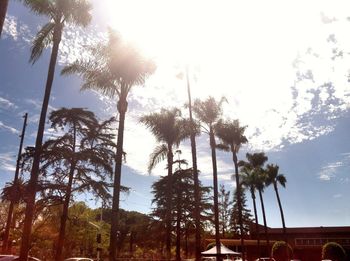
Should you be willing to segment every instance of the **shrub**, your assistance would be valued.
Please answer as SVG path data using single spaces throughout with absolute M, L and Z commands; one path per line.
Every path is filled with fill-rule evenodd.
M 284 241 L 276 241 L 272 247 L 271 254 L 271 256 L 277 260 L 278 261 L 284 261 L 290 259 L 293 255 L 293 251 L 291 246 Z
M 343 247 L 339 244 L 335 242 L 329 242 L 322 246 L 322 259 L 330 259 L 334 261 L 345 261 L 346 259 L 346 253 Z

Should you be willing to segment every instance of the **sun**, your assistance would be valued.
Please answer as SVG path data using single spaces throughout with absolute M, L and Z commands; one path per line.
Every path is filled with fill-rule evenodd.
M 250 121 L 258 122 L 266 111 L 279 110 L 287 110 L 285 104 L 289 104 L 290 96 L 290 87 L 293 83 L 295 73 L 292 67 L 292 62 L 297 56 L 300 48 L 306 48 L 315 41 L 313 35 L 309 33 L 319 29 L 320 12 L 313 4 L 307 5 L 298 0 L 281 3 L 275 0 L 260 1 L 204 0 L 105 0 L 105 18 L 110 26 L 121 33 L 124 39 L 136 45 L 146 56 L 154 58 L 161 68 L 182 67 L 188 66 L 191 68 L 193 97 L 205 98 L 210 95 L 216 97 L 226 96 L 230 103 L 231 112 L 238 112 Z M 274 96 L 283 97 L 283 99 L 270 99 Z M 174 81 L 174 77 L 168 81 Z M 163 84 L 167 86 L 172 84 Z

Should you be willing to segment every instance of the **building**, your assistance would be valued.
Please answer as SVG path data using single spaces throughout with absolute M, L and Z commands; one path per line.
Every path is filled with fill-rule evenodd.
M 336 242 L 343 246 L 348 255 L 348 260 L 350 261 L 350 226 L 344 227 L 302 227 L 288 228 L 286 229 L 287 239 L 293 250 L 293 258 L 302 260 L 303 261 L 320 261 L 321 259 L 322 246 L 328 242 Z M 269 256 L 273 243 L 277 241 L 284 241 L 285 237 L 282 228 L 267 228 L 268 238 L 265 237 L 264 227 L 259 224 L 259 229 L 260 247 L 258 247 L 258 234 L 254 224 L 252 224 L 249 235 L 247 235 L 244 241 L 245 243 L 248 260 L 253 260 L 259 256 Z M 220 242 L 236 251 L 240 251 L 240 245 L 241 243 L 239 239 L 222 239 Z M 206 243 L 214 242 L 214 239 L 208 239 Z

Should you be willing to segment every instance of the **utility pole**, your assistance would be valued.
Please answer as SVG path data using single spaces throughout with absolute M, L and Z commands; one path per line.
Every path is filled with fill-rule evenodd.
M 13 199 L 15 191 L 13 190 L 12 189 L 10 203 L 5 230 L 3 239 L 2 252 L 4 253 L 8 253 L 9 249 L 9 234 L 12 222 L 13 211 L 15 203 Z M 24 117 L 24 121 L 22 130 L 22 134 L 20 136 L 20 142 L 19 149 L 17 157 L 16 167 L 14 179 L 13 184 L 15 190 L 18 184 L 18 180 L 20 164 L 21 157 L 23 144 L 27 122 L 28 113 L 25 113 Z

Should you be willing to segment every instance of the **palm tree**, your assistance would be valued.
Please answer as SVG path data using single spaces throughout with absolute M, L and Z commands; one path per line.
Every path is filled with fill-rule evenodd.
M 188 127 L 188 121 L 179 118 L 181 114 L 179 109 L 175 108 L 171 110 L 162 109 L 159 113 L 152 113 L 141 118 L 140 122 L 146 125 L 147 127 L 161 144 L 155 148 L 150 157 L 150 162 L 148 167 L 148 171 L 151 172 L 154 167 L 162 160 L 167 159 L 168 178 L 167 181 L 166 208 L 166 250 L 167 260 L 171 260 L 171 212 L 172 204 L 171 200 L 173 165 L 174 162 L 173 157 L 173 149 L 178 147 L 181 141 L 182 141 L 190 136 L 190 130 Z
M 192 113 L 192 104 L 190 84 L 189 77 L 188 66 L 186 70 L 187 90 L 188 96 L 189 119 L 192 126 L 191 131 L 190 140 L 191 144 L 192 164 L 193 173 L 194 179 L 194 201 L 195 205 L 194 208 L 195 228 L 196 226 L 195 235 L 195 253 L 196 261 L 201 260 L 201 236 L 200 203 L 201 199 L 200 194 L 199 182 L 197 162 L 196 143 L 195 136 L 194 123 Z
M 118 37 L 116 33 L 110 30 L 109 33 L 109 41 L 105 44 L 100 44 L 90 48 L 91 59 L 85 60 L 78 60 L 63 69 L 61 74 L 70 74 L 77 73 L 83 77 L 84 82 L 81 88 L 82 90 L 91 89 L 99 91 L 111 97 L 117 97 L 118 101 L 117 105 L 117 109 L 119 113 L 119 117 L 117 143 L 117 149 L 115 161 L 114 184 L 112 208 L 113 217 L 111 227 L 109 254 L 111 260 L 115 260 L 117 255 L 117 238 L 119 218 L 119 208 L 121 172 L 123 153 L 123 147 L 125 118 L 128 105 L 127 98 L 133 86 L 144 84 L 147 77 L 154 72 L 155 66 L 153 62 L 149 60 L 145 60 L 137 50 L 131 46 L 126 44 Z
M 0 37 L 2 32 L 4 22 L 6 15 L 8 4 L 9 1 L 7 0 L 4 0 L 0 1 Z
M 280 198 L 278 190 L 278 184 L 285 188 L 287 180 L 285 176 L 283 174 L 279 173 L 279 166 L 277 165 L 272 164 L 268 164 L 266 168 L 266 180 L 265 182 L 266 186 L 273 185 L 276 196 L 278 203 L 282 222 L 283 228 L 284 237 L 287 238 L 286 235 L 286 229 L 284 216 Z
M 222 97 L 220 101 L 216 101 L 213 97 L 209 97 L 207 100 L 203 101 L 196 99 L 194 102 L 193 111 L 199 120 L 206 125 L 203 129 L 209 134 L 210 140 L 211 154 L 212 160 L 213 178 L 214 200 L 214 213 L 215 233 L 216 247 L 218 257 L 220 254 L 220 239 L 219 222 L 218 191 L 217 172 L 216 149 L 215 133 L 214 126 L 222 115 L 222 103 L 227 100 Z
M 234 164 L 235 172 L 236 189 L 237 193 L 237 199 L 239 216 L 239 220 L 241 235 L 242 260 L 245 260 L 245 256 L 244 237 L 243 233 L 244 229 L 243 225 L 242 212 L 241 187 L 239 179 L 238 164 L 237 154 L 239 150 L 242 145 L 248 142 L 247 138 L 244 136 L 244 132 L 247 126 L 240 126 L 239 120 L 232 120 L 222 121 L 222 120 L 217 123 L 215 127 L 217 136 L 220 140 L 222 144 L 218 144 L 218 148 L 232 153 L 232 159 Z
M 242 185 L 248 189 L 249 189 L 252 198 L 254 211 L 255 225 L 257 236 L 258 256 L 260 256 L 260 237 L 257 211 L 256 202 L 256 198 L 255 193 L 257 185 L 258 187 L 259 181 L 259 177 L 258 177 L 256 172 L 252 171 L 249 167 L 250 166 L 246 166 L 246 162 L 242 161 L 239 161 L 238 165 L 240 166 L 240 172 L 242 179 Z
M 247 152 L 246 157 L 248 161 L 245 166 L 252 171 L 253 171 L 256 176 L 256 182 L 255 186 L 259 193 L 259 195 L 261 206 L 263 216 L 264 228 L 265 236 L 267 243 L 267 249 L 269 249 L 269 237 L 267 229 L 266 215 L 265 210 L 263 197 L 262 193 L 263 193 L 265 187 L 266 175 L 265 170 L 264 172 L 263 167 L 268 158 L 263 151 L 260 153 L 255 153 L 251 154 Z
M 43 102 L 40 117 L 35 146 L 35 151 L 31 173 L 28 188 L 28 199 L 25 212 L 25 217 L 20 252 L 20 256 L 21 260 L 26 260 L 30 246 L 30 240 L 31 230 L 34 212 L 36 189 L 39 173 L 40 153 L 41 155 L 43 137 L 45 126 L 45 122 L 48 106 L 54 75 L 57 58 L 63 29 L 66 24 L 75 24 L 81 26 L 87 26 L 91 19 L 90 11 L 91 7 L 87 0 L 23 0 L 24 4 L 28 7 L 35 13 L 39 15 L 43 15 L 49 18 L 49 22 L 43 26 L 34 39 L 31 51 L 30 62 L 35 63 L 41 55 L 45 48 L 52 44 L 52 48 L 48 72 Z

